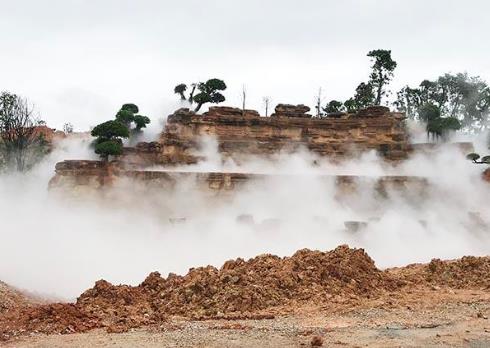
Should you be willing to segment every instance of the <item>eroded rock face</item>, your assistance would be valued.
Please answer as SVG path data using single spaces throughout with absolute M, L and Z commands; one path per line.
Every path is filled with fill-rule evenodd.
M 159 140 L 162 147 L 156 155 L 156 164 L 194 163 L 199 160 L 199 139 L 204 136 L 214 136 L 218 142 L 218 150 L 224 158 L 230 157 L 239 160 L 242 155 L 252 155 L 267 156 L 282 152 L 294 152 L 303 147 L 322 156 L 341 158 L 365 151 L 374 150 L 387 159 L 394 160 L 406 158 L 409 149 L 408 136 L 403 120 L 405 115 L 398 113 L 390 113 L 386 107 L 374 107 L 363 110 L 356 114 L 346 114 L 341 117 L 312 118 L 306 113 L 310 108 L 302 105 L 296 106 L 281 104 L 276 107 L 276 112 L 273 117 L 259 117 L 257 112 L 223 107 L 214 107 L 202 115 L 198 115 L 188 109 L 180 109 L 168 117 L 166 127 Z M 142 157 L 147 156 L 147 152 L 142 150 Z
M 71 191 L 75 192 L 81 190 L 85 192 L 88 190 L 97 190 L 102 188 L 102 187 L 110 185 L 114 179 L 114 164 L 109 162 L 90 160 L 65 160 L 56 164 L 55 169 L 56 175 L 49 181 L 49 188 L 52 189 L 64 188 L 69 187 Z

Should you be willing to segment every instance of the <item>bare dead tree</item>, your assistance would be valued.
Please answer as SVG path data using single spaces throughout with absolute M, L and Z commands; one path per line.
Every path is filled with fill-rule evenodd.
M 197 86 L 197 83 L 192 83 L 191 86 L 192 88 L 190 93 L 189 96 L 188 100 L 191 105 L 193 104 L 194 100 L 194 94 L 196 90 Z
M 42 135 L 36 131 L 36 121 L 33 116 L 33 109 L 26 100 L 14 94 L 3 92 L 0 95 L 0 155 L 3 159 L 3 163 L 7 168 L 19 171 L 24 171 L 30 168 L 41 154 L 46 151 L 47 144 Z
M 318 94 L 316 98 L 316 104 L 315 108 L 317 112 L 316 113 L 316 117 L 320 118 L 322 115 L 321 109 L 322 97 L 322 89 L 320 86 Z
M 246 115 L 245 114 L 246 97 L 246 89 L 244 84 L 242 87 L 242 116 Z
M 271 101 L 271 98 L 269 96 L 265 96 L 264 98 L 263 96 L 263 102 L 265 109 L 265 114 L 266 118 L 268 116 L 268 112 Z

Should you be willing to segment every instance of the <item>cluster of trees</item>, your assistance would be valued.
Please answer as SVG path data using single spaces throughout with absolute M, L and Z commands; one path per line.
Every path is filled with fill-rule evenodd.
M 389 94 L 387 87 L 393 78 L 397 63 L 391 58 L 391 50 L 378 49 L 370 51 L 367 55 L 371 59 L 372 65 L 368 82 L 361 82 L 357 87 L 354 96 L 345 101 L 331 100 L 323 109 L 324 113 L 348 112 L 352 112 L 365 107 L 373 105 L 381 105 L 383 97 Z M 319 116 L 323 116 L 320 112 Z
M 7 170 L 13 170 L 23 172 L 28 170 L 41 160 L 49 151 L 49 143 L 44 137 L 43 133 L 37 130 L 37 126 L 43 125 L 44 122 L 35 118 L 32 106 L 29 105 L 28 101 L 15 94 L 3 91 L 0 95 L 0 169 Z
M 195 111 L 199 111 L 202 106 L 207 103 L 220 103 L 225 101 L 224 95 L 220 92 L 225 90 L 227 87 L 224 81 L 219 79 L 214 78 L 206 81 L 207 82 L 192 83 L 190 91 L 188 96 L 184 95 L 188 89 L 188 86 L 183 83 L 177 85 L 174 89 L 174 93 L 178 94 L 183 101 L 188 101 L 191 105 L 195 103 L 196 104 Z M 195 93 L 197 88 L 197 94 Z
M 457 125 L 465 130 L 470 132 L 481 131 L 488 127 L 488 119 L 490 108 L 490 87 L 478 77 L 473 77 L 465 73 L 451 74 L 447 73 L 432 81 L 428 80 L 422 81 L 418 87 L 414 88 L 407 86 L 401 89 L 397 94 L 397 99 L 393 104 L 400 110 L 406 112 L 409 117 L 428 122 L 429 131 L 441 136 L 446 124 L 448 129 L 454 129 Z
M 423 80 L 419 86 L 414 88 L 406 86 L 396 93 L 396 100 L 391 104 L 399 111 L 405 112 L 409 118 L 425 122 L 428 135 L 434 138 L 445 138 L 450 131 L 462 129 L 471 132 L 482 131 L 489 127 L 490 101 L 490 88 L 486 82 L 477 77 L 470 76 L 466 73 L 451 74 L 447 73 L 434 80 Z M 327 114 L 341 112 L 353 112 L 364 107 L 383 104 L 383 99 L 391 94 L 387 88 L 394 75 L 397 64 L 392 58 L 390 50 L 374 50 L 369 52 L 367 56 L 371 58 L 372 62 L 370 77 L 367 82 L 362 82 L 357 86 L 354 96 L 345 101 L 331 100 L 321 109 Z M 389 105 L 389 101 L 385 101 L 385 105 Z M 320 117 L 324 115 L 319 112 Z
M 101 158 L 107 161 L 110 156 L 114 156 L 121 155 L 123 150 L 123 139 L 140 134 L 145 127 L 150 123 L 150 119 L 146 116 L 138 115 L 139 109 L 135 104 L 129 103 L 123 105 L 116 115 L 114 120 L 110 120 L 102 123 L 93 128 L 91 132 L 92 136 L 97 137 L 94 143 L 95 153 L 99 154 Z

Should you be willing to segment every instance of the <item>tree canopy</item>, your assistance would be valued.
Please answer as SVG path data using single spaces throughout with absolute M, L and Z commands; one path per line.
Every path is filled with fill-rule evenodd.
M 95 152 L 100 155 L 103 159 L 108 160 L 108 156 L 116 156 L 122 154 L 123 146 L 122 139 L 129 138 L 133 135 L 140 133 L 150 122 L 150 119 L 146 116 L 135 114 L 140 111 L 137 105 L 131 103 L 127 103 L 122 105 L 121 109 L 116 113 L 115 120 L 110 120 L 97 125 L 91 132 L 92 136 L 97 137 L 95 141 Z
M 461 127 L 467 131 L 473 132 L 485 130 L 489 128 L 488 119 L 490 112 L 490 87 L 482 80 L 478 77 L 472 77 L 465 73 L 452 74 L 446 73 L 433 81 L 427 80 L 423 80 L 418 87 L 414 88 L 407 86 L 401 89 L 397 94 L 397 99 L 394 104 L 400 111 L 406 112 L 408 117 L 415 119 L 422 119 L 420 115 L 420 107 L 426 104 L 430 103 L 438 107 L 442 117 L 450 117 L 455 118 L 461 123 Z
M 397 63 L 392 59 L 391 54 L 391 50 L 378 49 L 376 50 L 372 50 L 366 55 L 371 58 L 373 63 L 371 70 L 369 84 L 372 86 L 375 96 L 374 104 L 380 105 L 383 97 L 387 92 L 385 88 L 389 83 L 393 77 L 395 68 L 397 67 Z
M 227 87 L 224 81 L 216 78 L 214 78 L 206 81 L 192 84 L 192 89 L 190 93 L 188 98 L 186 98 L 185 93 L 187 89 L 187 85 L 182 83 L 177 85 L 174 89 L 174 93 L 179 94 L 181 100 L 188 100 L 191 104 L 196 103 L 195 112 L 199 111 L 202 106 L 207 103 L 220 103 L 225 101 L 225 97 L 220 92 L 225 90 Z M 198 93 L 194 94 L 197 88 Z

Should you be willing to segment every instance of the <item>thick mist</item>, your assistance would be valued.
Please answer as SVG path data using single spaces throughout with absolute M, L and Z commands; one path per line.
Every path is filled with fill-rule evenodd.
M 72 299 L 101 278 L 114 283 L 138 284 L 151 272 L 156 270 L 165 275 L 169 272 L 184 274 L 191 267 L 209 265 L 219 266 L 227 259 L 240 257 L 247 258 L 263 253 L 289 255 L 302 248 L 328 250 L 346 242 L 352 247 L 364 247 L 380 268 L 416 262 L 426 262 L 433 258 L 454 258 L 466 255 L 490 254 L 490 210 L 488 206 L 490 186 L 479 178 L 484 167 L 471 164 L 456 147 L 443 146 L 436 153 L 416 155 L 396 168 L 381 161 L 374 152 L 340 163 L 332 163 L 304 150 L 294 154 L 278 154 L 273 161 L 255 157 L 250 157 L 238 163 L 220 158 L 214 138 L 202 138 L 202 152 L 209 160 L 197 165 L 173 168 L 180 171 L 220 171 L 277 174 L 245 186 L 233 194 L 220 194 L 199 190 L 192 179 L 184 180 L 172 191 L 149 189 L 131 181 L 122 181 L 103 198 L 90 197 L 66 198 L 47 190 L 48 181 L 54 174 L 55 163 L 64 159 L 84 159 L 95 158 L 89 147 L 89 139 L 78 138 L 61 141 L 51 155 L 28 175 L 1 175 L 0 180 L 0 216 L 1 222 L 0 279 L 15 286 L 50 296 Z M 374 188 L 374 178 L 383 175 L 412 175 L 426 177 L 431 185 L 421 193 L 416 191 L 403 194 L 390 190 L 386 196 L 380 197 Z M 339 197 L 334 178 L 326 175 L 358 175 L 366 177 L 358 193 Z M 365 228 L 357 232 L 347 231 L 344 221 L 358 221 L 369 222 Z M 483 135 L 472 139 L 477 150 L 485 149 Z

